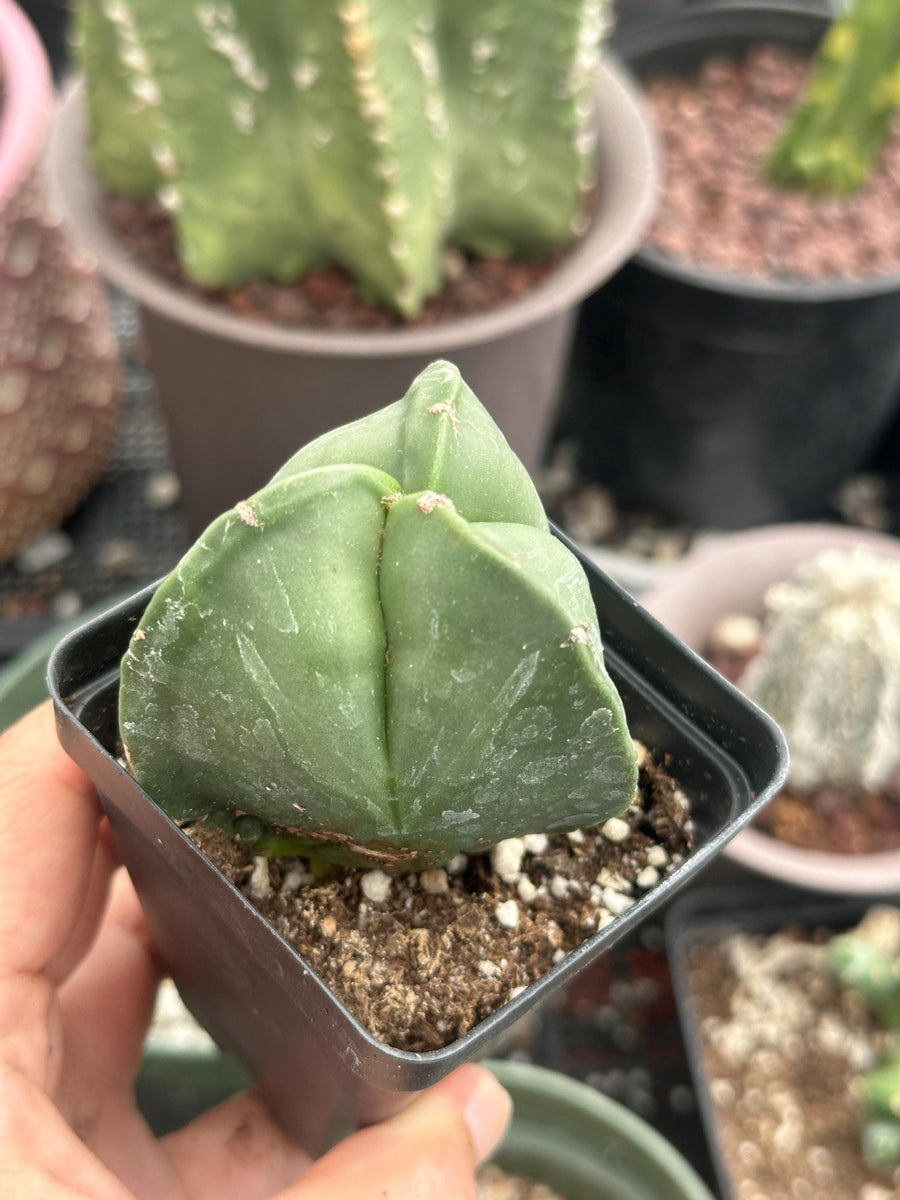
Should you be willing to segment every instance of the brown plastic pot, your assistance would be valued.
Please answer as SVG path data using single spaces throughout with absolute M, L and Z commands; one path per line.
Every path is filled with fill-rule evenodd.
M 571 339 L 575 306 L 614 272 L 641 241 L 657 196 L 657 153 L 638 93 L 617 65 L 607 61 L 599 77 L 598 202 L 596 216 L 588 233 L 542 283 L 519 299 L 491 311 L 424 328 L 350 332 L 291 328 L 250 320 L 177 288 L 131 257 L 104 219 L 102 188 L 91 170 L 87 153 L 81 83 L 70 86 L 60 108 L 50 150 L 50 165 L 67 221 L 77 238 L 95 254 L 107 278 L 137 300 L 169 432 L 176 467 L 182 479 L 184 505 L 192 531 L 197 534 L 213 517 L 264 484 L 290 451 L 329 429 L 380 408 L 403 395 L 414 375 L 435 358 L 451 358 L 497 421 L 516 453 L 531 470 L 537 466 L 554 416 Z

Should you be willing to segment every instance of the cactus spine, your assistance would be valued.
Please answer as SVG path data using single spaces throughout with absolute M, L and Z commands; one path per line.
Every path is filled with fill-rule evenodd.
M 435 363 L 419 376 L 402 401 L 307 445 L 261 491 L 214 522 L 153 597 L 123 661 L 119 727 L 136 780 L 173 816 L 189 820 L 209 814 L 258 845 L 257 852 L 308 853 L 311 844 L 320 858 L 412 870 L 528 832 L 560 831 L 599 823 L 628 807 L 636 786 L 636 755 L 618 695 L 604 668 L 597 620 L 586 578 L 573 556 L 551 535 L 532 483 L 489 416 L 449 363 Z
M 894 0 L 852 0 L 846 12 L 835 19 L 813 61 L 810 80 L 789 124 L 770 152 L 768 167 L 772 180 L 781 186 L 803 188 L 819 193 L 848 194 L 862 186 L 873 169 L 900 102 L 900 5 Z
M 80 0 L 77 32 L 87 81 L 93 157 L 101 178 L 111 190 L 144 197 L 156 194 L 173 213 L 185 272 L 200 284 L 231 287 L 256 276 L 286 281 L 322 264 L 339 263 L 354 275 L 364 296 L 413 316 L 441 283 L 443 246 L 447 239 L 476 254 L 539 256 L 557 249 L 577 234 L 594 173 L 594 83 L 608 0 L 360 0 L 199 0 Z
M 782 725 L 791 751 L 791 784 L 807 791 L 827 784 L 881 790 L 900 765 L 900 562 L 856 546 L 850 550 L 829 550 L 800 567 L 793 580 L 773 586 L 765 598 L 770 614 L 761 651 L 741 678 L 741 687 Z

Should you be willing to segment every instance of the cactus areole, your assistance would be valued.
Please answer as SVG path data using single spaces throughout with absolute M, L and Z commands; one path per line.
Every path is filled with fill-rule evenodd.
M 122 661 L 120 727 L 130 768 L 149 795 L 176 820 L 208 817 L 256 844 L 258 853 L 306 853 L 335 862 L 376 864 L 395 872 L 444 863 L 461 850 L 480 850 L 507 837 L 591 826 L 623 811 L 636 792 L 636 756 L 619 696 L 605 669 L 596 615 L 585 574 L 571 553 L 551 534 L 534 486 L 490 417 L 450 363 L 437 362 L 420 374 L 402 401 L 311 442 L 291 459 L 265 488 L 214 521 L 155 594 Z
M 444 244 L 449 240 L 475 255 L 545 257 L 585 230 L 585 198 L 595 182 L 595 86 L 609 0 L 342 0 L 79 0 L 76 11 L 80 57 L 86 75 L 93 161 L 103 183 L 114 192 L 157 199 L 172 212 L 184 273 L 202 285 L 228 288 L 258 277 L 285 283 L 314 268 L 337 262 L 354 276 L 363 297 L 413 317 L 442 281 Z

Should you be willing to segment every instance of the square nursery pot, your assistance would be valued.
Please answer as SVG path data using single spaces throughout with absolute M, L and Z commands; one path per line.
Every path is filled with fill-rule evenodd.
M 668 913 L 665 925 L 666 946 L 679 1019 L 704 1129 L 718 1185 L 717 1191 L 722 1200 L 741 1200 L 726 1158 L 708 1075 L 704 1068 L 702 1035 L 690 984 L 689 955 L 692 946 L 715 935 L 722 937 L 739 932 L 754 935 L 773 935 L 788 924 L 810 930 L 825 927 L 840 933 L 854 928 L 874 904 L 897 904 L 897 895 L 837 898 L 815 897 L 794 888 L 755 884 L 741 887 L 701 888 L 679 899 Z
M 786 746 L 776 725 L 652 619 L 623 591 L 579 554 L 592 586 L 609 668 L 622 695 L 632 734 L 668 760 L 672 773 L 691 800 L 696 840 L 694 849 L 666 879 L 511 1001 L 451 1045 L 426 1053 L 401 1052 L 376 1040 L 354 1018 L 307 965 L 141 789 L 116 757 L 119 662 L 154 588 L 147 589 L 65 638 L 52 657 L 48 673 L 62 744 L 94 780 L 152 928 L 186 1004 L 224 1050 L 235 1053 L 246 1064 L 282 1125 L 314 1155 L 357 1126 L 383 1118 L 402 1107 L 409 1094 L 433 1084 L 461 1063 L 479 1056 L 494 1038 L 634 928 L 707 864 L 733 835 L 750 820 L 782 782 L 787 766 Z

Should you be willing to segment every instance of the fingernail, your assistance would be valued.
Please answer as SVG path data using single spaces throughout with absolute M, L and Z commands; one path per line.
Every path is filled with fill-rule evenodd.
M 463 1115 L 469 1130 L 479 1163 L 488 1158 L 500 1143 L 508 1125 L 512 1109 L 511 1099 L 506 1091 L 487 1070 L 481 1069 L 476 1084 L 464 1106 Z

